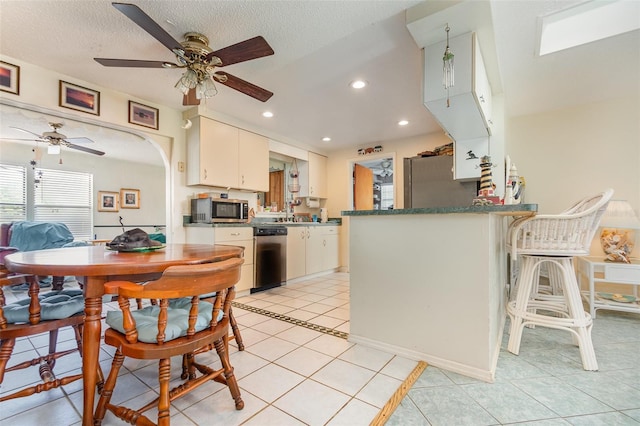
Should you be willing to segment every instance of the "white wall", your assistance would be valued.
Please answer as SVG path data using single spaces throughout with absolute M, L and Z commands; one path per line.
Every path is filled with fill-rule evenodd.
M 169 201 L 166 210 L 167 238 L 173 242 L 184 242 L 184 230 L 182 226 L 182 214 L 188 214 L 187 201 L 182 201 L 185 193 L 192 193 L 193 189 L 185 189 L 185 172 L 178 172 L 178 162 L 186 162 L 185 131 L 180 128 L 182 121 L 182 112 L 100 86 L 42 68 L 10 57 L 0 56 L 1 59 L 21 67 L 21 85 L 20 96 L 0 91 L 0 102 L 29 105 L 40 111 L 70 117 L 78 121 L 107 126 L 116 129 L 125 129 L 144 138 L 156 147 L 165 166 L 165 193 Z M 58 95 L 59 79 L 96 90 L 100 92 L 100 115 L 96 116 L 63 108 L 58 106 Z M 148 129 L 140 130 L 139 126 L 133 125 L 127 122 L 128 100 L 133 100 L 159 109 L 159 130 Z M 137 188 L 134 183 L 129 183 L 126 187 Z M 140 196 L 145 200 L 145 193 Z M 109 183 L 109 187 L 117 187 Z M 100 189 L 96 184 L 96 191 Z
M 122 232 L 119 221 L 119 217 L 123 218 L 125 229 L 130 229 L 135 226 L 140 227 L 149 233 L 155 232 L 155 226 L 165 226 L 166 207 L 165 186 L 165 170 L 163 165 L 154 166 L 147 164 L 121 161 L 73 152 L 72 150 L 64 150 L 63 157 L 63 164 L 58 163 L 60 156 L 56 155 L 48 155 L 45 151 L 37 165 L 38 168 L 87 172 L 93 173 L 94 197 L 94 233 L 98 239 L 111 239 Z M 97 191 L 119 192 L 121 188 L 131 188 L 140 190 L 140 209 L 121 209 L 116 212 L 97 212 Z M 3 141 L 0 156 L 0 162 L 8 164 L 22 165 L 30 168 L 29 161 L 34 158 L 33 146 L 29 144 L 12 143 Z M 46 183 L 46 173 L 42 179 Z
M 557 213 L 568 207 L 575 201 L 608 188 L 614 189 L 613 199 L 628 200 L 640 218 L 640 97 L 632 92 L 629 98 L 580 105 L 575 107 L 538 114 L 507 119 L 507 152 L 518 168 L 519 173 L 526 178 L 525 202 L 539 204 L 540 213 Z M 595 256 L 603 255 L 597 235 L 591 246 L 591 254 Z
M 539 204 L 540 213 L 552 213 L 562 211 L 575 201 L 587 195 L 593 194 L 610 187 L 615 191 L 614 198 L 628 200 L 636 212 L 640 214 L 640 97 L 632 96 L 628 98 L 595 103 L 539 114 L 512 118 L 507 120 L 507 152 L 526 181 L 525 201 Z

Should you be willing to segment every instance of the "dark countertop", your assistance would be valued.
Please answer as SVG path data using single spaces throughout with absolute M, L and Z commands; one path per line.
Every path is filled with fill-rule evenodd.
M 320 223 L 316 222 L 253 222 L 249 223 L 186 223 L 182 226 L 189 227 L 204 227 L 208 228 L 213 227 L 247 227 L 270 226 L 286 226 L 290 227 L 303 226 L 341 226 L 341 223 L 335 222 Z
M 478 206 L 456 207 L 413 208 L 409 209 L 379 210 L 343 211 L 340 213 L 344 216 L 399 215 L 432 214 L 458 214 L 463 213 L 482 214 L 491 213 L 500 214 L 508 216 L 512 214 L 522 215 L 524 213 L 536 214 L 538 208 L 538 204 L 519 204 L 515 205 L 496 205 Z

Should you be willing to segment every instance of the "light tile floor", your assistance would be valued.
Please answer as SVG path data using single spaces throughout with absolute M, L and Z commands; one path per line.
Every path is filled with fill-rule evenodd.
M 238 298 L 234 309 L 246 348 L 240 353 L 231 342 L 231 358 L 245 403 L 244 410 L 236 411 L 228 390 L 219 384 L 206 385 L 172 405 L 172 424 L 179 425 L 368 425 L 416 365 L 415 361 L 351 343 L 341 337 L 349 333 L 349 275 L 344 273 L 335 273 Z M 567 333 L 543 328 L 526 329 L 519 357 L 503 349 L 500 354 L 495 383 L 489 384 L 429 366 L 420 377 L 388 421 L 387 425 L 487 425 L 510 424 L 545 425 L 640 425 L 640 315 L 600 311 L 594 325 L 593 337 L 600 368 L 598 372 L 582 371 L 578 352 Z M 0 404 L 0 425 L 80 424 L 81 385 L 77 382 L 60 389 Z M 126 360 L 113 399 L 119 402 L 129 400 L 145 402 L 155 396 L 157 368 L 154 363 Z M 16 353 L 22 358 L 46 347 L 47 338 L 43 336 L 17 342 Z M 37 380 L 23 373 L 4 382 L 0 393 L 20 384 Z M 61 371 L 77 369 L 80 361 L 76 354 L 60 360 L 57 366 Z M 108 372 L 113 351 L 103 346 L 100 359 L 104 370 Z M 73 346 L 72 333 L 64 332 L 62 346 Z M 107 415 L 104 425 L 125 424 Z M 176 359 L 172 373 L 179 377 L 179 363 Z M 335 331 L 330 334 L 324 333 L 324 326 Z M 504 349 L 508 338 L 505 334 Z

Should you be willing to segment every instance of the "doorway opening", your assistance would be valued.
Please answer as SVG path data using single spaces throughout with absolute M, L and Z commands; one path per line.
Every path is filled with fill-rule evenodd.
M 353 210 L 390 210 L 394 208 L 395 204 L 395 153 L 387 153 L 364 159 L 360 159 L 352 160 L 350 164 L 352 178 L 351 203 Z

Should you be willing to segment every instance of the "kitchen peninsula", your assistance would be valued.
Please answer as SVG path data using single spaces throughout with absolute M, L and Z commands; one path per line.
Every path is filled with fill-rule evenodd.
M 509 216 L 535 215 L 537 204 L 359 211 L 343 211 L 341 215 L 349 217 L 350 277 L 350 341 L 427 362 L 441 368 L 489 382 L 494 381 L 505 318 L 507 267 L 505 236 Z

